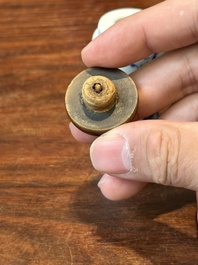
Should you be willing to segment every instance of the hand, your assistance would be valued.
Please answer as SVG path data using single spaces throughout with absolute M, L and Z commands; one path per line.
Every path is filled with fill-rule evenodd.
M 186 188 L 198 191 L 198 126 L 197 122 L 198 116 L 198 0 L 168 0 L 136 14 L 117 23 L 85 47 L 82 53 L 82 58 L 85 64 L 89 67 L 95 66 L 115 68 L 124 66 L 141 59 L 155 52 L 165 52 L 165 54 L 132 74 L 133 79 L 137 85 L 139 97 L 138 119 L 142 119 L 162 109 L 165 109 L 159 120 L 140 120 L 123 125 L 97 138 L 81 133 L 72 123 L 70 127 L 73 135 L 79 141 L 92 143 L 90 153 L 93 166 L 104 174 L 99 183 L 102 192 L 108 199 L 119 200 L 132 196 L 145 186 L 147 182 L 152 182 Z

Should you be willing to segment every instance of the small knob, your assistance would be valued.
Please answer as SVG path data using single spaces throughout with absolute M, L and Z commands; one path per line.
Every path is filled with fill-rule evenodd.
M 116 89 L 112 81 L 107 78 L 103 76 L 92 76 L 87 79 L 84 83 L 82 89 L 82 98 L 84 102 L 88 109 L 97 112 L 105 112 L 111 109 L 116 103 Z

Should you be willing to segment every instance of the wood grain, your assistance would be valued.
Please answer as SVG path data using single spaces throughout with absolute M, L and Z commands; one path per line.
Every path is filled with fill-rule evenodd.
M 0 265 L 37 265 L 124 264 L 144 265 L 159 264 L 198 264 L 195 193 L 186 190 L 154 185 L 150 185 L 136 196 L 124 202 L 111 202 L 102 197 L 96 185 L 100 175 L 92 168 L 89 158 L 89 146 L 79 144 L 71 137 L 68 127 L 69 120 L 66 115 L 64 103 L 65 90 L 73 77 L 85 68 L 80 57 L 81 49 L 88 43 L 101 15 L 112 9 L 130 6 L 144 8 L 155 4 L 161 0 L 142 1 L 138 0 L 127 1 L 59 0 L 42 1 L 38 0 L 0 0 L 0 172 Z

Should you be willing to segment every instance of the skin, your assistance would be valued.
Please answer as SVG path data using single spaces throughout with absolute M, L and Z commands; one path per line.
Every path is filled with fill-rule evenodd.
M 120 21 L 87 45 L 82 52 L 82 59 L 87 67 L 97 66 L 115 68 L 125 66 L 143 58 L 154 52 L 166 52 L 162 56 L 138 70 L 131 75 L 137 86 L 139 94 L 139 106 L 137 114 L 137 121 L 120 126 L 97 138 L 86 134 L 78 130 L 74 125 L 70 123 L 70 128 L 73 135 L 79 142 L 91 143 L 90 154 L 93 166 L 104 174 L 98 185 L 106 198 L 113 200 L 122 200 L 134 195 L 148 183 L 151 182 L 185 188 L 198 191 L 198 69 L 198 0 L 168 0 Z M 140 120 L 158 111 L 162 113 L 159 120 Z

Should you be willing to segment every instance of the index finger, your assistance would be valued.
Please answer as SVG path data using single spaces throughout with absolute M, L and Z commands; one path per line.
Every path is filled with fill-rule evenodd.
M 95 66 L 107 67 L 112 68 L 121 67 L 146 57 L 151 53 L 168 51 L 179 48 L 184 47 L 197 42 L 198 40 L 198 0 L 168 0 L 144 10 L 124 19 L 117 23 L 87 45 L 82 52 L 82 58 L 84 62 L 88 67 Z

